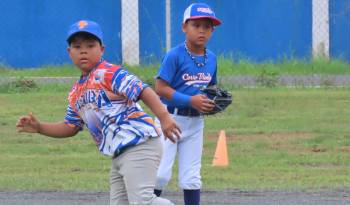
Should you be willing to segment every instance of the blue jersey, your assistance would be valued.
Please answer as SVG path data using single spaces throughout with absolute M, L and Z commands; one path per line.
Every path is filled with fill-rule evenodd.
M 174 89 L 179 92 L 192 96 L 201 93 L 200 89 L 208 86 L 217 84 L 217 79 L 216 75 L 217 71 L 217 61 L 216 57 L 214 53 L 207 49 L 206 51 L 207 59 L 207 63 L 202 67 L 198 67 L 186 50 L 184 43 L 183 43 L 171 49 L 165 56 L 161 64 L 157 77 L 165 81 Z M 167 105 L 173 105 L 173 103 L 163 97 L 161 97 L 162 102 Z M 204 62 L 204 56 L 194 56 L 197 62 Z

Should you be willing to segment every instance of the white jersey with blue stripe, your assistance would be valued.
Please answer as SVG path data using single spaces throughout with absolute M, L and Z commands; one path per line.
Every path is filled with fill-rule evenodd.
M 105 155 L 111 156 L 120 154 L 124 149 L 144 142 L 150 138 L 158 136 L 152 117 L 145 113 L 137 102 L 140 94 L 148 85 L 145 84 L 135 76 L 129 73 L 121 67 L 103 61 L 87 76 L 83 77 L 75 83 L 69 95 L 68 99 L 69 103 L 65 119 L 66 124 L 82 128 L 85 124 L 94 139 L 100 152 Z

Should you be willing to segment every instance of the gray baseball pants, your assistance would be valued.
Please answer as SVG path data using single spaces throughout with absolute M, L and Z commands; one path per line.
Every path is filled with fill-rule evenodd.
M 168 200 L 163 198 L 157 197 L 153 194 L 156 180 L 157 171 L 160 161 L 162 153 L 162 145 L 159 137 L 155 138 L 151 138 L 146 142 L 127 149 L 121 154 L 113 159 L 110 174 L 110 205 L 174 205 Z

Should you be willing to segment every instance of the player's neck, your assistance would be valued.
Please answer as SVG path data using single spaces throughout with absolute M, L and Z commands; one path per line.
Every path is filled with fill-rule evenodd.
M 79 68 L 81 71 L 81 76 L 86 76 L 90 75 L 90 73 L 97 69 L 97 68 L 104 60 L 102 57 L 97 64 L 96 62 L 96 65 L 93 67 L 89 68 L 85 68 L 79 67 Z
M 192 44 L 186 41 L 185 42 L 185 43 L 189 52 L 196 55 L 204 55 L 205 53 L 205 46 L 200 45 Z

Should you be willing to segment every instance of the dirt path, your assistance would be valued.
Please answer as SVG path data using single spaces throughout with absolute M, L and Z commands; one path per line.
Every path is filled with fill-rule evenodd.
M 292 192 L 282 191 L 268 191 L 246 192 L 234 190 L 220 191 L 204 191 L 202 194 L 202 201 L 201 205 L 350 205 L 350 189 L 344 190 L 327 190 L 315 192 L 306 192 L 296 191 Z M 84 205 L 108 205 L 108 193 L 104 192 L 44 192 L 0 192 L 0 204 L 3 205 Z M 169 193 L 165 193 L 164 197 L 170 199 L 177 205 L 183 205 L 182 196 L 181 192 L 171 192 Z

